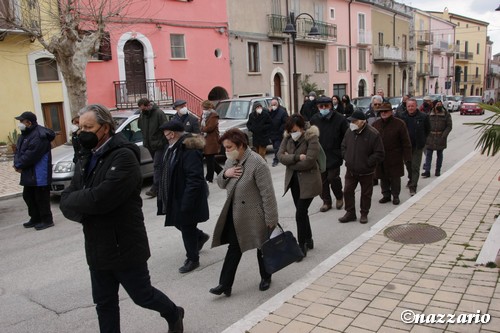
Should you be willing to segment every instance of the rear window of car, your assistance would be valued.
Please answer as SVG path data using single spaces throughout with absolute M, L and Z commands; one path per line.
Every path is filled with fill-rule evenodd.
M 481 103 L 482 101 L 481 97 L 465 97 L 463 101 L 465 103 Z
M 250 101 L 222 101 L 216 106 L 216 111 L 221 119 L 247 119 L 250 108 Z

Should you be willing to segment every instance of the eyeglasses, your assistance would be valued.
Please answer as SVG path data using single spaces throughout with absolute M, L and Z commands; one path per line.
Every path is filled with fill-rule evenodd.
M 382 110 L 378 111 L 383 113 L 384 112 L 392 112 L 392 110 Z

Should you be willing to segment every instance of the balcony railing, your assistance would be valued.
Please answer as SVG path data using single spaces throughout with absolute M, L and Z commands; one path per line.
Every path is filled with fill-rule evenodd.
M 433 66 L 430 74 L 430 77 L 439 77 L 439 73 L 440 69 L 439 66 Z
M 365 31 L 358 31 L 358 35 L 357 44 L 361 46 L 367 46 L 372 44 L 372 36 L 371 32 Z
M 454 66 L 451 66 L 447 68 L 447 77 L 453 77 L 454 75 Z
M 415 63 L 416 61 L 416 51 L 404 50 L 402 50 L 402 62 L 411 63 Z
M 464 83 L 473 84 L 480 84 L 482 82 L 481 79 L 481 75 L 466 75 L 468 76 L 464 76 Z
M 433 35 L 431 32 L 427 31 L 419 31 L 421 32 L 417 32 L 417 44 L 420 45 L 429 45 L 433 44 Z
M 172 105 L 175 100 L 182 99 L 187 101 L 187 106 L 191 111 L 199 116 L 202 114 L 201 104 L 202 99 L 190 91 L 175 80 L 167 78 L 168 79 L 161 79 L 141 81 L 114 81 L 116 108 L 121 109 L 130 109 L 137 108 L 137 101 L 141 98 L 146 98 L 153 101 L 158 105 L 162 107 L 167 107 Z
M 438 40 L 440 41 L 435 41 L 432 46 L 432 51 L 436 53 L 444 52 L 448 51 L 450 44 L 446 41 Z
M 456 59 L 459 60 L 469 61 L 473 60 L 473 53 L 471 52 L 460 52 L 456 53 Z
M 402 49 L 393 46 L 373 45 L 373 55 L 374 61 L 387 62 L 402 61 Z
M 301 39 L 310 41 L 319 40 L 323 42 L 329 40 L 335 40 L 337 37 L 337 27 L 335 24 L 331 24 L 324 22 L 315 20 L 316 25 L 320 34 L 319 36 L 313 36 L 315 37 L 307 36 L 313 25 L 313 20 L 306 18 L 298 18 L 296 22 L 297 39 Z M 278 15 L 268 15 L 268 27 L 269 25 L 268 37 L 285 38 L 289 37 L 289 34 L 284 33 L 288 18 L 286 16 Z
M 430 75 L 430 64 L 426 63 L 421 63 L 416 66 L 417 74 L 417 76 L 426 76 Z

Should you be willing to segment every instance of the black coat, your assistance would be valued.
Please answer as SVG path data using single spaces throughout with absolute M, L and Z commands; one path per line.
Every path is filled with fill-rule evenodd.
M 281 106 L 279 106 L 275 111 L 271 111 L 269 112 L 271 120 L 271 124 L 270 139 L 273 140 L 281 140 L 283 137 L 286 122 L 289 116 L 285 108 Z
M 206 221 L 209 219 L 208 194 L 208 187 L 204 177 L 203 158 L 204 138 L 199 135 L 186 134 L 175 143 L 170 152 L 165 151 L 161 167 L 161 175 L 159 191 L 157 198 L 158 211 L 158 215 L 165 215 L 165 226 L 178 226 L 192 224 Z
M 319 113 L 315 114 L 311 120 L 311 125 L 316 125 L 319 129 L 319 140 L 327 158 L 327 169 L 332 169 L 340 167 L 343 163 L 343 160 L 341 150 L 341 144 L 345 134 L 349 126 L 347 120 L 339 113 L 335 111 L 331 111 L 328 115 L 324 117 Z
M 271 117 L 266 109 L 264 109 L 260 115 L 255 111 L 251 112 L 246 127 L 247 125 L 248 130 L 252 132 L 252 140 L 254 146 L 266 146 L 270 144 Z
M 88 265 L 93 269 L 124 269 L 145 263 L 150 256 L 150 252 L 142 209 L 142 200 L 140 196 L 142 185 L 142 177 L 139 164 L 140 158 L 139 148 L 134 144 L 128 142 L 122 134 L 118 133 L 110 138 L 95 155 L 97 159 L 95 166 L 87 175 L 85 170 L 88 158 L 84 156 L 80 157 L 75 168 L 75 173 L 69 187 L 62 192 L 60 203 L 60 208 L 65 217 L 71 220 L 82 223 L 85 240 L 85 248 Z
M 408 111 L 404 112 L 400 117 L 406 124 L 413 149 L 422 149 L 425 147 L 427 138 L 430 133 L 431 127 L 429 117 L 428 115 L 422 112 L 417 110 L 413 116 L 409 115 Z
M 310 101 L 312 100 L 306 100 L 301 107 L 300 112 L 300 113 L 304 118 L 306 121 L 310 121 L 313 116 L 319 112 L 319 111 L 316 105 L 316 100 Z

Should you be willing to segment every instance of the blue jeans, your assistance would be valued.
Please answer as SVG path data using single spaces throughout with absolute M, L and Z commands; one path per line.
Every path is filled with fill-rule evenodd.
M 431 167 L 432 163 L 432 157 L 434 150 L 428 149 L 426 149 L 426 155 L 425 159 L 424 168 L 423 166 L 425 172 L 430 172 Z M 436 171 L 440 172 L 442 166 L 443 156 L 443 150 L 435 150 L 437 155 L 436 166 Z

